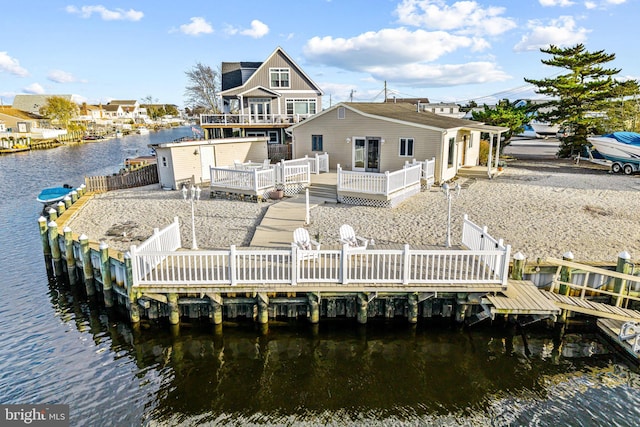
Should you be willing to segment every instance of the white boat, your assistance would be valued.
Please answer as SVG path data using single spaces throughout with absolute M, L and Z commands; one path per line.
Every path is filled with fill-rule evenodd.
M 141 135 L 146 135 L 150 133 L 149 129 L 143 126 L 142 126 L 137 129 L 137 133 Z
M 588 137 L 587 139 L 600 154 L 606 159 L 612 162 L 611 168 L 614 173 L 623 172 L 627 175 L 640 170 L 640 134 L 632 132 L 615 132 L 613 133 L 600 136 Z

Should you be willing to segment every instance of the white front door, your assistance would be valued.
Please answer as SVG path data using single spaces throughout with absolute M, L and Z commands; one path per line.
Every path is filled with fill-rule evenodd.
M 270 99 L 255 98 L 257 99 L 249 99 L 249 107 L 251 114 L 251 122 L 263 123 L 267 121 L 271 114 L 270 107 Z

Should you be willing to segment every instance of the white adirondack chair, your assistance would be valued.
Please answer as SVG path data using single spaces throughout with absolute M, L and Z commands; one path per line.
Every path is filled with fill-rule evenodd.
M 352 226 L 347 224 L 343 224 L 340 228 L 339 232 L 340 234 L 340 241 L 343 245 L 346 244 L 353 249 L 366 249 L 369 242 L 369 240 L 363 237 L 357 236 Z
M 307 229 L 303 228 L 298 228 L 294 230 L 294 240 L 293 244 L 300 250 L 298 253 L 298 259 L 305 260 L 316 259 L 318 256 L 317 250 L 319 252 L 321 245 L 320 243 L 310 238 L 309 234 Z

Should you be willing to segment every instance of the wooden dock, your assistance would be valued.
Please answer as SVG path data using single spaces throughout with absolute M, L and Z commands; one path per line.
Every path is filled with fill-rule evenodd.
M 544 291 L 539 290 L 531 281 L 525 280 L 517 280 L 509 279 L 507 289 L 495 295 L 489 295 L 485 298 L 491 305 L 491 310 L 492 316 L 497 314 L 510 315 L 550 315 L 555 316 L 561 314 L 561 309 L 544 295 Z
M 597 317 L 622 321 L 640 321 L 640 312 L 633 310 L 593 301 L 577 297 L 562 295 L 547 291 L 541 291 L 544 295 L 558 307 L 565 310 Z

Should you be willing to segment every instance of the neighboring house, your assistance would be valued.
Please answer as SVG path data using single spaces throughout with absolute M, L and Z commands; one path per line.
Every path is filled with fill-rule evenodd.
M 400 103 L 340 103 L 288 129 L 293 139 L 293 157 L 298 158 L 324 152 L 329 154 L 331 169 L 335 169 L 338 163 L 345 170 L 368 172 L 380 172 L 400 170 L 407 161 L 414 159 L 422 161 L 436 157 L 435 182 L 441 182 L 449 180 L 456 176 L 460 168 L 479 165 L 479 148 L 482 133 L 488 133 L 492 139 L 495 135 L 500 141 L 500 134 L 509 128 L 484 125 L 477 122 L 441 116 L 430 112 L 417 111 L 415 105 Z
M 210 167 L 233 166 L 235 161 L 244 162 L 250 161 L 261 162 L 268 158 L 267 143 L 267 137 L 252 137 L 250 138 L 236 138 L 175 142 L 150 145 L 156 153 L 159 181 L 163 188 L 179 189 L 182 184 L 190 182 L 201 183 L 210 181 Z
M 62 98 L 77 103 L 77 96 L 73 95 L 59 95 L 55 94 L 41 95 L 35 95 L 19 94 L 14 96 L 12 107 L 18 110 L 32 114 L 40 115 L 39 111 L 46 103 L 48 98 L 54 96 Z
M 67 130 L 55 129 L 48 127 L 48 120 L 43 119 L 41 116 L 23 111 L 12 107 L 0 106 L 0 120 L 4 121 L 7 135 L 10 133 L 20 137 L 29 137 L 35 139 L 43 139 L 56 138 L 67 133 Z
M 263 62 L 223 62 L 221 67 L 222 90 L 219 94 L 221 98 L 222 114 L 201 114 L 201 127 L 205 130 L 207 138 L 217 138 L 235 136 L 267 136 L 270 143 L 284 143 L 287 136 L 284 129 L 315 114 L 322 109 L 322 89 L 279 47 Z
M 148 119 L 146 109 L 140 106 L 137 100 L 111 100 L 104 108 L 105 116 L 117 120 L 131 120 L 135 122 L 144 122 Z
M 396 98 L 394 97 L 385 99 L 385 103 L 401 103 L 410 104 L 421 111 L 426 111 L 449 117 L 462 118 L 465 116 L 465 112 L 460 112 L 460 106 L 455 103 L 432 103 L 426 98 Z

